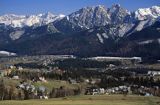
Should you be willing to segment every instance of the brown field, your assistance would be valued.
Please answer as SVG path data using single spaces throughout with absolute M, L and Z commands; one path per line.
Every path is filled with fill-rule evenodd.
M 111 96 L 105 95 L 97 95 L 95 96 L 79 96 L 69 97 L 61 98 L 57 98 L 46 100 L 28 100 L 20 101 L 22 100 L 13 101 L 0 101 L 0 105 L 160 105 L 160 98 L 158 97 L 150 97 L 134 96 L 126 96 L 126 97 L 122 95 L 109 95 Z

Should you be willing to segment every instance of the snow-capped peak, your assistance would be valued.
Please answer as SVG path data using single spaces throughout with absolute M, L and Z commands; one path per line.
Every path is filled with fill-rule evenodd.
M 139 20 L 154 19 L 155 19 L 159 17 L 160 15 L 160 6 L 153 6 L 150 8 L 141 8 L 136 11 L 135 12 L 135 18 L 137 18 Z
M 113 4 L 111 8 L 120 8 L 122 6 L 119 4 Z
M 1 16 L 0 17 L 0 23 L 4 23 L 5 25 L 9 25 L 13 27 L 22 27 L 26 26 L 41 25 L 45 25 L 49 23 L 53 22 L 58 19 L 61 19 L 65 16 L 61 14 L 59 15 L 55 15 L 50 12 L 47 12 L 49 13 L 34 15 L 22 15 L 8 14 Z
M 62 14 L 59 15 L 60 18 L 64 18 L 66 16 Z
M 84 28 L 90 28 L 94 26 L 102 26 L 108 24 L 108 22 L 110 19 L 109 15 L 107 11 L 107 8 L 104 7 L 106 6 L 100 5 L 97 6 L 85 7 L 71 14 L 66 17 L 66 20 L 70 21 L 70 23 L 72 23 L 76 25 L 77 26 L 83 27 Z

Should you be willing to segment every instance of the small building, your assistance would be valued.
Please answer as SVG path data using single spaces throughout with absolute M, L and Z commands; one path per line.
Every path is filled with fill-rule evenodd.
M 4 70 L 0 70 L 0 77 L 3 77 L 5 74 Z
M 23 82 L 16 87 L 19 89 L 21 89 L 26 90 L 32 92 L 34 92 L 36 88 L 34 87 L 36 86 L 29 84 L 31 83 Z
M 77 81 L 73 79 L 69 78 L 69 80 L 68 80 L 70 84 L 77 84 Z
M 97 79 L 92 79 L 90 80 L 90 84 L 95 85 L 95 84 L 99 84 L 101 81 L 101 79 L 99 78 L 95 78 Z
M 117 86 L 119 87 L 115 87 L 107 89 L 106 92 L 108 94 L 121 94 L 128 93 L 130 91 L 131 94 L 131 90 L 130 87 L 124 86 Z
M 9 75 L 11 72 L 11 70 L 9 69 L 7 70 L 0 70 L 0 76 L 3 76 L 1 77 Z
M 17 80 L 19 79 L 19 76 L 13 76 L 12 79 Z
M 16 66 L 11 65 L 9 68 L 12 69 L 16 69 Z
M 116 66 L 114 64 L 110 64 L 109 63 L 108 67 L 112 68 Z
M 98 88 L 96 87 L 87 87 L 85 91 L 85 95 L 94 95 L 98 94 Z
M 39 77 L 39 80 L 43 82 L 47 82 L 47 80 L 43 77 Z
M 89 83 L 90 82 L 89 79 L 85 79 L 85 81 L 84 79 L 85 83 Z
M 40 86 L 39 88 L 38 86 L 37 93 L 38 91 L 37 95 L 38 95 L 40 99 L 48 99 L 47 93 L 48 95 L 47 90 L 47 88 L 43 86 Z
M 23 68 L 22 67 L 18 67 L 18 70 L 23 70 Z
M 85 91 L 85 95 L 96 95 L 105 94 L 105 89 L 103 88 L 91 87 L 87 87 Z

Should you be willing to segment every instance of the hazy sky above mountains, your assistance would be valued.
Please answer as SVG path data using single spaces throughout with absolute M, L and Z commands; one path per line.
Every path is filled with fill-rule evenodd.
M 37 14 L 42 13 L 51 12 L 55 14 L 64 14 L 66 15 L 79 9 L 83 7 L 89 6 L 104 5 L 107 7 L 111 7 L 111 5 L 115 4 L 119 4 L 123 7 L 131 11 L 133 11 L 139 8 L 143 8 L 150 7 L 156 5 L 160 6 L 160 0 L 0 0 L 0 15 L 7 14 Z

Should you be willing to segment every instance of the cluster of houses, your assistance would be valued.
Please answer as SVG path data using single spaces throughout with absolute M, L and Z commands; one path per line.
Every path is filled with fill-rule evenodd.
M 47 88 L 43 86 L 40 86 L 37 88 L 33 85 L 29 83 L 25 82 L 21 82 L 17 87 L 17 89 L 20 89 L 28 93 L 29 94 L 33 94 L 34 99 L 35 98 L 44 99 L 48 99 L 48 94 L 47 96 L 48 92 L 47 94 Z
M 85 90 L 85 95 L 98 95 L 105 94 L 105 89 L 103 88 L 91 87 L 87 87 Z
M 148 74 L 150 76 L 155 76 L 159 75 L 160 77 L 160 71 L 148 71 L 147 75 Z
M 131 88 L 132 92 L 136 94 L 147 96 L 160 96 L 160 87 L 156 86 L 150 87 L 140 86 L 136 85 L 132 85 Z
M 12 71 L 13 70 L 17 67 L 14 66 L 9 66 L 8 68 L 4 69 L 0 69 L 0 77 L 1 77 L 9 75 Z M 19 68 L 18 67 L 18 69 L 19 69 Z
M 117 86 L 119 87 L 115 87 L 107 89 L 106 90 L 106 94 L 118 94 L 131 93 L 131 88 L 127 86 Z
M 95 87 L 87 87 L 85 91 L 85 94 L 88 95 L 97 95 L 108 94 L 106 95 L 113 94 L 120 94 L 127 93 L 131 91 L 130 87 L 124 86 L 120 86 L 106 89 L 102 88 L 100 88 L 93 86 Z
M 92 87 L 87 87 L 85 91 L 85 95 L 95 95 L 108 94 L 106 95 L 115 94 L 126 94 L 124 95 L 131 94 L 135 94 L 145 96 L 160 96 L 160 88 L 158 86 L 150 87 L 141 86 L 135 85 L 127 86 L 123 85 L 125 86 L 120 86 L 116 87 L 108 88 L 107 89 L 95 87 L 96 86 Z

